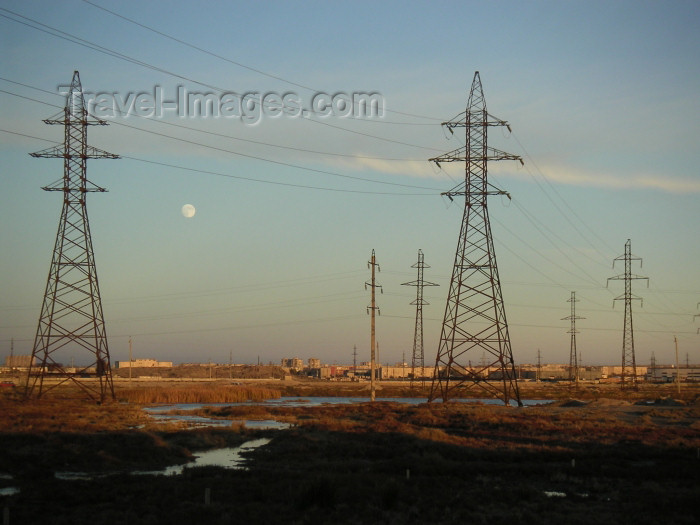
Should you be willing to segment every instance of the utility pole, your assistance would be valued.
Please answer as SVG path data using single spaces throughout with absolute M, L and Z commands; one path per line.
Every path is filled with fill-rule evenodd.
M 365 282 L 365 290 L 369 286 L 371 290 L 371 305 L 367 307 L 367 313 L 371 315 L 371 348 L 370 371 L 370 397 L 372 402 L 375 401 L 375 368 L 376 348 L 375 325 L 375 313 L 380 314 L 379 308 L 376 304 L 376 288 L 379 288 L 381 293 L 383 293 L 382 287 L 376 283 L 375 276 L 375 272 L 381 270 L 377 262 L 376 264 L 375 250 L 373 249 L 371 254 L 371 258 L 368 262 L 368 266 L 371 270 L 371 278 L 370 282 Z
M 129 382 L 131 382 L 132 378 L 133 357 L 132 354 L 132 339 L 130 335 L 129 337 Z
M 570 341 L 570 355 L 569 376 L 569 380 L 571 384 L 578 388 L 579 380 L 578 362 L 576 344 L 576 334 L 579 333 L 576 329 L 576 319 L 586 319 L 583 317 L 577 316 L 575 312 L 575 303 L 579 302 L 576 298 L 576 292 L 572 291 L 571 296 L 567 301 L 571 303 L 571 314 L 568 316 L 561 319 L 562 320 L 570 320 L 571 324 L 571 328 L 567 333 L 571 334 Z
M 507 122 L 493 117 L 487 111 L 478 70 L 473 78 L 466 109 L 463 113 L 443 125 L 452 134 L 456 128 L 465 128 L 465 146 L 430 160 L 438 166 L 444 162 L 465 162 L 465 180 L 451 190 L 442 194 L 451 200 L 458 196 L 464 196 L 464 211 L 444 316 L 429 401 L 440 397 L 446 402 L 457 389 L 477 386 L 498 397 L 507 405 L 513 400 L 522 407 L 517 381 L 495 253 L 487 205 L 488 195 L 509 195 L 505 191 L 495 188 L 487 180 L 487 161 L 514 160 L 522 162 L 521 157 L 489 147 L 487 143 L 487 129 L 493 126 L 509 126 Z M 477 371 L 466 368 L 471 356 L 483 350 L 488 354 L 488 363 Z M 496 369 L 498 379 L 492 382 L 488 371 Z
M 536 378 L 536 382 L 539 382 L 541 378 L 541 353 L 539 348 L 538 347 L 537 358 L 537 365 Z
M 679 363 L 678 344 L 676 335 L 675 337 L 674 335 L 675 350 L 676 364 L 676 375 L 677 391 L 680 396 L 681 390 L 680 370 Z
M 624 280 L 625 286 L 625 290 L 623 294 L 615 298 L 614 301 L 623 300 L 625 304 L 624 325 L 622 352 L 622 360 L 621 389 L 629 388 L 638 389 L 635 356 L 633 328 L 632 313 L 632 300 L 638 300 L 643 307 L 643 299 L 632 294 L 632 280 L 643 279 L 647 281 L 647 288 L 649 284 L 649 278 L 630 273 L 631 269 L 632 261 L 640 261 L 640 268 L 642 264 L 642 259 L 631 254 L 631 242 L 629 238 L 625 244 L 625 250 L 624 255 L 615 258 L 613 262 L 613 269 L 615 265 L 615 262 L 620 260 L 624 261 L 624 273 L 607 279 L 606 288 L 610 280 Z
M 420 367 L 421 375 L 424 383 L 424 375 L 423 373 L 425 364 L 424 359 L 423 320 L 423 305 L 429 305 L 429 303 L 423 299 L 423 290 L 424 286 L 440 286 L 431 282 L 425 282 L 423 277 L 424 273 L 424 268 L 431 268 L 424 261 L 424 253 L 419 248 L 417 262 L 411 268 L 417 268 L 417 279 L 413 281 L 402 283 L 402 285 L 411 286 L 415 286 L 417 291 L 415 300 L 409 304 L 416 305 L 416 313 L 411 371 L 411 378 L 410 387 L 413 388 L 413 382 L 416 377 L 416 366 Z
M 583 374 L 581 373 L 581 369 L 584 369 L 585 371 L 585 365 L 584 367 L 582 356 L 582 352 L 579 351 L 578 356 L 578 366 L 579 376 L 582 380 Z
M 650 365 L 651 371 L 651 377 L 652 381 L 656 381 L 656 361 L 655 354 L 652 350 Z
M 35 393 L 38 399 L 43 393 L 71 380 L 91 397 L 104 401 L 107 396 L 115 399 L 108 345 L 86 205 L 87 194 L 91 192 L 106 192 L 104 188 L 95 185 L 87 179 L 87 159 L 109 158 L 115 160 L 118 156 L 87 145 L 87 127 L 91 125 L 107 125 L 107 121 L 91 118 L 86 109 L 79 73 L 75 70 L 68 93 L 64 109 L 55 117 L 43 121 L 47 124 L 59 124 L 64 126 L 64 143 L 29 155 L 38 158 L 63 158 L 64 171 L 62 179 L 41 189 L 48 191 L 58 191 L 63 193 L 63 206 L 39 319 L 25 391 L 25 396 L 30 397 Z M 61 361 L 76 351 L 88 354 L 87 364 L 81 364 L 78 370 L 67 370 Z M 44 378 L 50 367 L 53 375 L 62 379 L 44 390 Z M 97 384 L 77 380 L 86 374 L 93 374 L 98 379 Z

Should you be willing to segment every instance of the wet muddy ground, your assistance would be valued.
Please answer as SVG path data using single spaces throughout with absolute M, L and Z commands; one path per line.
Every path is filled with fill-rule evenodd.
M 203 415 L 233 421 L 249 418 L 284 420 L 292 425 L 287 430 L 249 430 L 237 424 L 195 429 L 155 422 L 137 405 L 116 403 L 102 406 L 67 396 L 27 403 L 6 397 L 0 400 L 0 488 L 15 488 L 19 491 L 0 496 L 0 507 L 13 524 L 88 524 L 361 523 L 635 523 L 697 523 L 700 494 L 700 406 L 693 396 L 680 403 L 663 397 L 649 398 L 650 403 L 598 397 L 523 408 L 461 403 L 409 405 L 391 402 L 299 407 L 221 407 L 201 409 Z M 176 476 L 134 476 L 130 471 L 153 469 L 189 461 L 198 451 L 236 445 L 257 437 L 270 437 L 271 442 L 247 453 L 247 470 L 236 470 L 210 466 L 189 468 Z M 79 471 L 105 474 L 91 479 L 57 480 L 56 471 Z

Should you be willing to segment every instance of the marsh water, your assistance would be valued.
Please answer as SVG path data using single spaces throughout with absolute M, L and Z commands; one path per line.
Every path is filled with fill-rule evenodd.
M 206 407 L 248 406 L 297 407 L 363 403 L 368 402 L 369 398 L 355 397 L 282 397 L 275 399 L 234 403 L 194 403 L 166 404 L 149 407 L 143 409 L 152 417 L 163 422 L 180 421 L 196 426 L 228 426 L 239 424 L 252 429 L 284 429 L 290 427 L 288 423 L 267 419 L 257 419 L 233 420 L 210 418 L 205 416 L 184 414 L 182 412 L 192 411 Z M 132 471 L 133 475 L 180 475 L 188 468 L 202 466 L 217 466 L 226 468 L 245 469 L 245 451 L 251 451 L 270 442 L 270 438 L 261 438 L 246 442 L 237 447 L 229 447 L 204 451 L 196 453 L 194 461 L 180 465 L 173 465 L 162 470 L 150 471 Z M 115 473 L 55 472 L 55 478 L 67 480 L 86 479 L 109 476 Z M 394 402 L 412 404 L 426 403 L 426 398 L 377 398 L 376 401 Z M 502 401 L 494 399 L 457 399 L 458 402 L 477 402 L 485 404 L 501 404 Z M 522 400 L 524 407 L 548 402 L 541 400 Z M 12 494 L 15 489 L 8 486 L 0 495 Z
M 231 403 L 193 403 L 165 404 L 145 408 L 146 412 L 153 417 L 164 422 L 169 421 L 179 421 L 186 422 L 195 426 L 229 426 L 233 424 L 242 424 L 248 428 L 265 429 L 283 429 L 288 428 L 289 424 L 267 419 L 263 420 L 250 419 L 244 420 L 230 420 L 211 418 L 204 416 L 183 414 L 182 412 L 197 410 L 206 407 L 260 406 L 281 407 L 303 407 L 327 405 L 349 404 L 369 402 L 369 398 L 359 397 L 282 397 L 277 399 Z M 403 398 L 377 398 L 376 401 L 393 402 L 412 404 L 419 404 L 427 402 L 426 398 L 401 397 Z M 457 402 L 466 402 L 488 404 L 493 405 L 502 404 L 502 400 L 494 399 L 481 399 L 465 398 L 453 400 Z M 522 400 L 523 406 L 530 406 L 550 402 L 542 400 Z
M 184 470 L 192 467 L 213 466 L 234 469 L 246 469 L 246 458 L 242 455 L 246 452 L 253 450 L 270 442 L 270 438 L 260 438 L 245 442 L 237 447 L 227 447 L 198 452 L 194 455 L 194 461 L 184 464 L 173 465 L 161 470 L 137 471 L 129 472 L 133 475 L 162 475 L 169 476 L 182 474 Z M 65 480 L 88 480 L 112 476 L 115 472 L 94 473 L 82 472 L 63 472 L 55 472 L 55 478 Z

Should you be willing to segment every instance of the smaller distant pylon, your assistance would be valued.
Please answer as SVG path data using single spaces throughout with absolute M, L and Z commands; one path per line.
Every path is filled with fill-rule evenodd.
M 642 263 L 642 259 L 631 254 L 631 242 L 629 238 L 625 244 L 625 251 L 623 255 L 614 259 L 613 264 L 617 261 L 624 261 L 624 273 L 608 279 L 608 285 L 610 280 L 624 280 L 625 286 L 625 290 L 623 294 L 615 298 L 614 301 L 623 300 L 625 304 L 624 327 L 622 353 L 621 389 L 631 388 L 638 389 L 637 380 L 632 314 L 632 300 L 639 300 L 643 306 L 642 298 L 632 295 L 632 280 L 642 279 L 647 281 L 647 287 L 649 283 L 649 278 L 637 275 L 631 273 L 632 260 L 640 261 L 640 267 Z
M 429 303 L 423 299 L 423 286 L 439 286 L 437 283 L 423 281 L 424 268 L 431 268 L 424 261 L 424 253 L 419 248 L 417 262 L 410 267 L 417 268 L 417 279 L 413 281 L 402 283 L 402 285 L 411 286 L 415 286 L 417 290 L 416 299 L 409 304 L 416 305 L 416 313 L 413 350 L 412 358 L 410 387 L 412 388 L 416 379 L 416 367 L 420 369 L 421 380 L 424 385 L 424 369 L 425 365 L 424 358 L 423 329 L 423 305 L 429 305 Z
M 571 314 L 568 316 L 561 319 L 564 320 L 571 320 L 571 327 L 568 333 L 571 334 L 570 341 L 570 353 L 569 376 L 569 381 L 572 386 L 578 387 L 579 379 L 579 368 L 576 344 L 576 334 L 579 333 L 576 328 L 576 320 L 585 318 L 576 315 L 575 304 L 580 301 L 576 299 L 576 292 L 572 291 L 570 299 L 566 300 L 571 304 Z

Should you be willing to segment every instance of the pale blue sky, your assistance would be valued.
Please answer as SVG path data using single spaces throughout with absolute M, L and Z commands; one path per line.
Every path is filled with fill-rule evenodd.
M 283 357 L 319 357 L 325 362 L 351 362 L 354 344 L 362 361 L 370 356 L 366 260 L 374 248 L 382 269 L 377 332 L 382 363 L 411 359 L 415 289 L 400 285 L 416 278 L 411 267 L 421 248 L 429 265 L 425 278 L 442 285 L 424 292 L 431 305 L 424 307 L 426 363 L 434 362 L 463 207 L 439 197 L 463 177 L 463 165 L 432 167 L 426 159 L 461 146 L 460 137 L 449 138 L 438 125 L 463 111 L 475 69 L 480 71 L 489 112 L 511 123 L 513 134 L 492 127 L 490 138 L 493 146 L 525 157 L 525 168 L 507 162 L 490 165 L 491 182 L 511 193 L 513 201 L 493 196 L 489 206 L 515 362 L 534 362 L 539 348 L 545 362 L 569 361 L 568 298 L 576 290 L 580 332 L 577 342 L 585 364 L 619 364 L 621 357 L 623 304 L 612 305 L 623 283 L 605 281 L 623 270 L 611 267 L 628 237 L 645 266 L 632 270 L 652 280 L 633 284 L 645 305 L 633 304 L 637 363 L 648 364 L 652 351 L 660 362 L 672 362 L 676 334 L 682 358 L 700 363 L 700 319 L 693 321 L 700 295 L 699 197 L 700 36 L 696 28 L 700 7 L 697 2 L 252 2 L 164 3 L 94 1 L 101 6 L 208 52 L 179 43 L 78 0 L 61 2 L 3 1 L 0 5 L 0 107 L 3 130 L 60 142 L 63 130 L 41 123 L 65 103 L 56 93 L 78 69 L 86 92 L 151 93 L 157 86 L 170 96 L 180 87 L 204 92 L 203 84 L 238 93 L 295 92 L 304 103 L 316 92 L 380 92 L 390 112 L 369 122 L 330 116 L 319 124 L 300 118 L 264 118 L 257 126 L 220 118 L 112 118 L 110 126 L 89 129 L 89 143 L 126 158 L 88 162 L 88 177 L 110 193 L 89 195 L 89 213 L 112 360 L 128 359 L 128 336 L 133 336 L 134 355 L 178 362 L 213 361 L 276 362 Z M 0 131 L 0 200 L 5 217 L 0 223 L 0 357 L 8 354 L 12 337 L 17 355 L 30 353 L 61 207 L 60 195 L 39 189 L 62 176 L 61 161 L 31 158 L 28 153 L 48 147 L 51 143 Z M 103 48 L 109 55 L 27 26 L 39 23 Z M 185 219 L 179 212 L 185 202 L 197 207 L 195 218 Z

